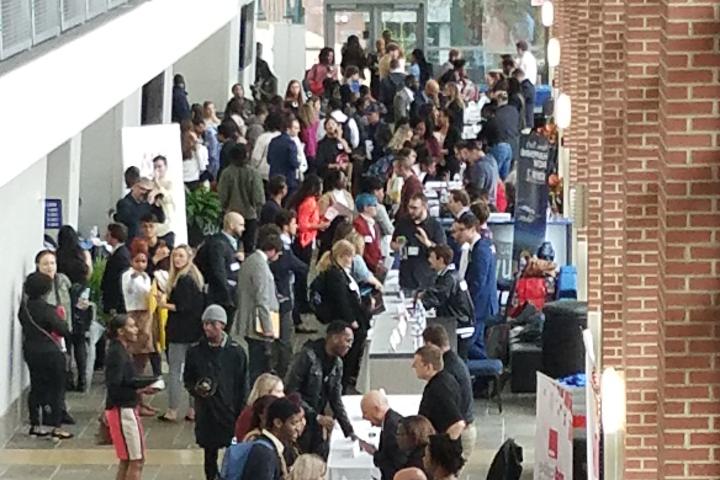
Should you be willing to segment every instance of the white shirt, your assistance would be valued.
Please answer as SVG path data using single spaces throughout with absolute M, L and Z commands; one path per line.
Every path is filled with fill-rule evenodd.
M 516 63 L 518 64 L 520 69 L 524 72 L 526 78 L 534 85 L 536 84 L 538 71 L 537 70 L 537 60 L 529 50 L 523 53 L 522 57 L 518 58 Z
M 333 189 L 331 193 L 332 197 L 335 202 L 339 203 L 347 208 L 351 210 L 353 209 L 352 205 L 348 205 L 347 197 L 344 190 Z
M 475 234 L 473 241 L 469 243 L 464 243 L 461 248 L 460 268 L 459 271 L 460 279 L 464 279 L 466 274 L 467 268 L 469 264 L 469 259 L 471 250 L 477 242 L 481 238 L 479 234 Z
M 376 234 L 375 227 L 375 219 L 371 217 L 366 215 L 365 213 L 361 213 L 360 215 L 366 222 L 368 226 L 371 233 L 370 234 L 374 240 Z
M 335 110 L 329 115 L 334 119 L 341 124 L 346 123 L 350 131 L 350 145 L 353 150 L 358 147 L 360 142 L 360 138 L 359 129 L 354 119 L 349 117 L 339 110 Z
M 300 165 L 298 169 L 298 179 L 300 179 L 300 175 L 306 172 L 308 168 L 308 163 L 304 151 L 305 146 L 302 142 L 297 136 L 294 137 L 290 136 L 293 140 L 297 147 L 297 158 Z
M 257 139 L 251 155 L 250 165 L 259 172 L 264 180 L 268 180 L 269 176 L 269 165 L 267 161 L 267 154 L 269 145 L 272 140 L 280 135 L 279 130 L 274 132 L 264 132 Z
M 206 147 L 198 143 L 193 150 L 192 157 L 189 159 L 183 159 L 183 182 L 189 182 L 198 181 L 202 172 L 206 171 L 208 164 L 208 151 Z
M 148 300 L 151 288 L 151 280 L 149 275 L 145 272 L 136 272 L 132 267 L 124 272 L 121 278 L 122 289 L 127 312 L 134 311 L 144 311 L 148 310 Z

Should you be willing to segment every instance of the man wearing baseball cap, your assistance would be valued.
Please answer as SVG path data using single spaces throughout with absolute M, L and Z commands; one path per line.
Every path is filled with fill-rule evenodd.
M 225 331 L 227 324 L 227 315 L 224 308 L 219 305 L 213 304 L 207 307 L 202 315 L 204 336 L 188 350 L 184 372 L 184 384 L 195 400 L 196 421 L 195 426 L 196 441 L 204 450 L 204 466 L 206 479 L 216 479 L 218 474 L 218 450 L 230 445 L 234 432 L 234 424 L 242 409 L 247 392 L 247 360 L 244 350 Z

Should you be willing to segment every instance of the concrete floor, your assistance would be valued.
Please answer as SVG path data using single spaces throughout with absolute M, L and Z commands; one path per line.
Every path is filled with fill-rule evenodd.
M 68 407 L 78 424 L 68 429 L 77 435 L 71 440 L 56 442 L 46 439 L 32 439 L 27 434 L 26 413 L 14 432 L 8 432 L 7 440 L 0 451 L 0 479 L 19 480 L 114 480 L 116 459 L 111 447 L 95 445 L 97 419 L 104 406 L 104 389 L 102 385 L 102 374 L 98 373 L 91 391 L 87 394 L 69 393 L 67 397 Z M 504 412 L 500 415 L 494 402 L 482 399 L 475 400 L 476 422 L 478 433 L 477 445 L 463 476 L 466 479 L 484 479 L 495 452 L 507 438 L 514 438 L 524 450 L 524 463 L 523 480 L 532 479 L 535 421 L 535 395 L 516 395 L 505 393 L 504 398 Z M 194 441 L 193 424 L 184 421 L 173 424 L 164 423 L 152 418 L 144 418 L 144 425 L 148 450 L 144 479 L 153 480 L 204 480 L 202 469 L 202 452 L 196 448 Z M 161 410 L 166 406 L 167 396 L 161 393 L 152 400 L 153 405 Z M 298 345 L 307 338 L 298 338 Z

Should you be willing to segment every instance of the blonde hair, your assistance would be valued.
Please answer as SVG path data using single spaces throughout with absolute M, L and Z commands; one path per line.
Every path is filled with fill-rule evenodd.
M 345 239 L 349 241 L 353 244 L 355 250 L 355 254 L 360 255 L 364 254 L 365 244 L 364 237 L 354 230 L 352 230 Z
M 301 454 L 296 460 L 291 468 L 289 476 L 286 478 L 289 480 L 320 480 L 326 477 L 327 471 L 326 463 L 319 456 L 312 454 Z
M 249 395 L 247 401 L 247 406 L 252 406 L 259 397 L 270 395 L 277 385 L 282 382 L 281 378 L 270 373 L 263 373 L 257 378 Z
M 172 291 L 175 287 L 180 277 L 184 275 L 189 275 L 191 279 L 195 282 L 199 290 L 202 290 L 204 286 L 204 280 L 202 274 L 194 263 L 193 261 L 194 255 L 192 248 L 187 245 L 183 244 L 175 247 L 175 248 L 171 254 L 169 275 L 168 276 L 168 281 L 167 296 L 169 297 Z M 176 269 L 173 259 L 174 253 L 178 250 L 184 250 L 186 253 L 188 258 L 188 262 L 186 266 L 179 270 Z
M 355 257 L 355 248 L 350 241 L 343 239 L 336 242 L 332 247 L 331 251 L 325 252 L 317 264 L 317 271 L 322 272 L 327 271 L 333 263 L 337 263 L 338 258 L 345 256 Z
M 317 117 L 317 112 L 311 101 L 301 105 L 298 111 L 298 115 L 297 116 L 300 123 L 304 128 L 310 127 L 315 121 Z
M 395 130 L 395 132 L 391 140 L 388 145 L 388 147 L 391 151 L 396 152 L 403 148 L 408 136 L 413 133 L 411 127 L 407 124 L 403 124 Z
M 454 82 L 448 82 L 445 87 L 452 92 L 447 101 L 446 106 L 448 106 L 453 103 L 455 103 L 464 108 L 465 107 L 464 102 L 460 88 L 458 84 Z

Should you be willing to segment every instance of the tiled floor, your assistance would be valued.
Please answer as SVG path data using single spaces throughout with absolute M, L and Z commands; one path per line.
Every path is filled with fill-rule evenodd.
M 67 398 L 70 411 L 78 422 L 76 426 L 70 428 L 77 436 L 70 441 L 54 442 L 44 439 L 32 439 L 27 434 L 27 426 L 23 425 L 13 433 L 0 451 L 0 479 L 17 480 L 114 480 L 116 459 L 111 447 L 97 446 L 94 438 L 97 427 L 97 418 L 103 407 L 104 389 L 96 384 L 88 394 L 69 393 Z M 535 397 L 506 394 L 504 400 L 504 413 L 500 415 L 495 404 L 486 400 L 475 400 L 478 441 L 464 477 L 468 479 L 484 479 L 495 452 L 505 439 L 512 437 L 524 448 L 524 480 L 532 478 L 532 473 L 535 421 Z M 202 454 L 194 445 L 193 425 L 189 423 L 166 424 L 146 417 L 144 424 L 148 449 L 147 462 L 143 478 L 149 480 L 203 480 L 202 467 Z M 166 397 L 161 393 L 153 399 L 152 404 L 160 409 L 166 405 Z

